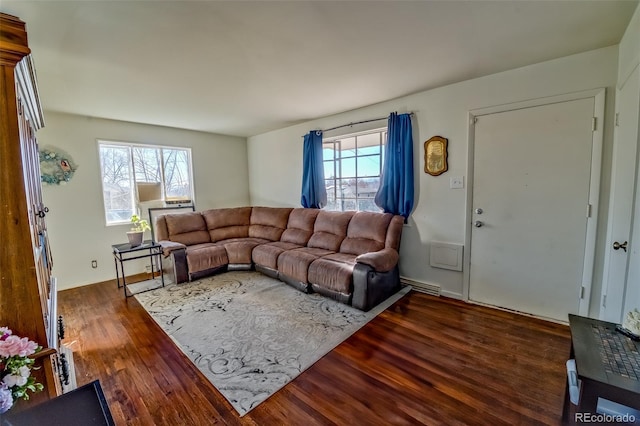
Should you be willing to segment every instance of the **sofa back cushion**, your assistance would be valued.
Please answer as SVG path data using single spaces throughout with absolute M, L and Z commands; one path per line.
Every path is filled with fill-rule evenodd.
M 389 213 L 358 212 L 352 217 L 347 230 L 347 237 L 342 241 L 339 252 L 357 255 L 365 253 L 378 251 L 384 248 L 387 234 L 387 231 L 393 215 Z
M 233 238 L 243 238 L 249 236 L 249 227 L 252 207 L 241 207 L 239 208 L 224 208 L 207 210 L 202 213 L 206 222 L 206 225 L 212 242 Z
M 267 239 L 273 241 L 279 241 L 283 232 L 287 226 L 289 215 L 292 209 L 288 208 L 254 207 L 253 206 L 250 218 L 249 237 Z
M 294 208 L 290 213 L 286 229 L 281 236 L 280 241 L 305 246 L 308 242 L 313 233 L 315 222 L 320 211 L 319 209 L 305 208 Z
M 197 212 L 178 214 L 168 214 L 164 216 L 168 233 L 168 240 L 188 245 L 200 244 L 210 242 L 210 238 L 206 226 L 205 221 L 201 213 Z
M 387 233 L 385 244 L 385 248 L 392 248 L 399 252 L 400 247 L 401 235 L 403 230 L 404 222 L 404 216 L 396 215 L 391 219 Z
M 169 234 L 167 226 L 165 215 L 161 215 L 156 217 L 155 222 L 153 225 L 154 233 L 154 237 L 156 241 L 169 241 Z
M 313 234 L 307 243 L 307 247 L 320 248 L 333 251 L 338 251 L 342 242 L 347 234 L 347 229 L 350 221 L 355 212 L 351 211 L 340 212 L 332 211 L 320 211 L 315 222 Z

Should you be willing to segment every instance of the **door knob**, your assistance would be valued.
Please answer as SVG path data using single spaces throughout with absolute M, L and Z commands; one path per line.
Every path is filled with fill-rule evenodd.
M 616 242 L 613 243 L 613 248 L 614 250 L 618 250 L 622 248 L 625 251 L 623 252 L 627 252 L 627 241 L 626 241 L 623 243 L 622 244 L 616 241 Z
M 485 224 L 481 221 L 475 221 L 474 226 L 478 228 L 482 227 Z

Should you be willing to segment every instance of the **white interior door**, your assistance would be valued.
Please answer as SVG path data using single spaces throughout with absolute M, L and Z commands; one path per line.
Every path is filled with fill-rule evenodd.
M 585 266 L 585 252 L 591 251 L 596 234 L 587 236 L 592 176 L 594 97 L 590 97 L 500 112 L 476 117 L 474 136 L 472 205 L 473 209 L 470 247 L 469 300 L 567 322 L 567 313 L 579 313 Z
M 635 175 L 637 164 L 638 126 L 640 103 L 640 71 L 638 66 L 618 91 L 616 97 L 616 124 L 614 130 L 614 141 L 609 212 L 610 216 L 607 233 L 607 250 L 605 255 L 603 289 L 601 302 L 600 319 L 620 324 L 623 314 L 635 307 L 640 309 L 640 281 L 640 272 L 637 263 L 629 259 L 640 259 L 638 250 L 640 235 L 640 205 L 636 205 L 635 221 L 632 242 L 631 231 L 634 208 L 633 203 L 634 197 Z M 618 248 L 616 251 L 613 247 L 616 242 L 621 245 L 627 242 L 626 249 Z M 629 306 L 624 307 L 625 297 L 630 301 Z M 636 298 L 636 303 L 630 302 Z

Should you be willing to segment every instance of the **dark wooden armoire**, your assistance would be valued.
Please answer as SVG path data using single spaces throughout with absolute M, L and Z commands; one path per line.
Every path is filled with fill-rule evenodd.
M 28 45 L 25 23 L 15 17 L 0 13 L 0 326 L 8 326 L 16 335 L 27 337 L 42 346 L 43 350 L 36 354 L 36 365 L 41 368 L 32 372 L 45 387 L 44 391 L 32 395 L 30 401 L 16 403 L 15 409 L 53 398 L 62 392 L 60 372 L 68 367 L 61 365 L 62 357 L 58 354 L 60 335 L 59 323 L 56 310 L 56 280 L 51 277 L 52 257 L 49 248 L 46 220 L 48 210 L 43 204 L 41 188 L 38 145 L 35 132 L 44 125 L 33 62 Z

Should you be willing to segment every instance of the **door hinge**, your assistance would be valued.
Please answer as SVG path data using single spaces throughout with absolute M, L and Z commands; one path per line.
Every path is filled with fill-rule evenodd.
M 587 213 L 586 217 L 589 218 L 591 217 L 592 213 L 592 206 L 593 205 L 589 204 L 587 206 Z
M 606 307 L 606 300 L 607 296 L 605 295 L 604 294 L 602 301 L 602 307 Z
M 477 123 L 478 119 L 476 116 L 470 118 L 470 125 L 475 125 L 473 124 Z
M 615 113 L 615 126 L 619 126 L 619 113 Z
M 592 131 L 596 131 L 597 129 L 597 117 L 593 117 L 592 120 Z
M 584 297 L 585 287 L 583 286 L 581 286 L 580 295 L 580 297 L 578 298 L 583 299 Z

